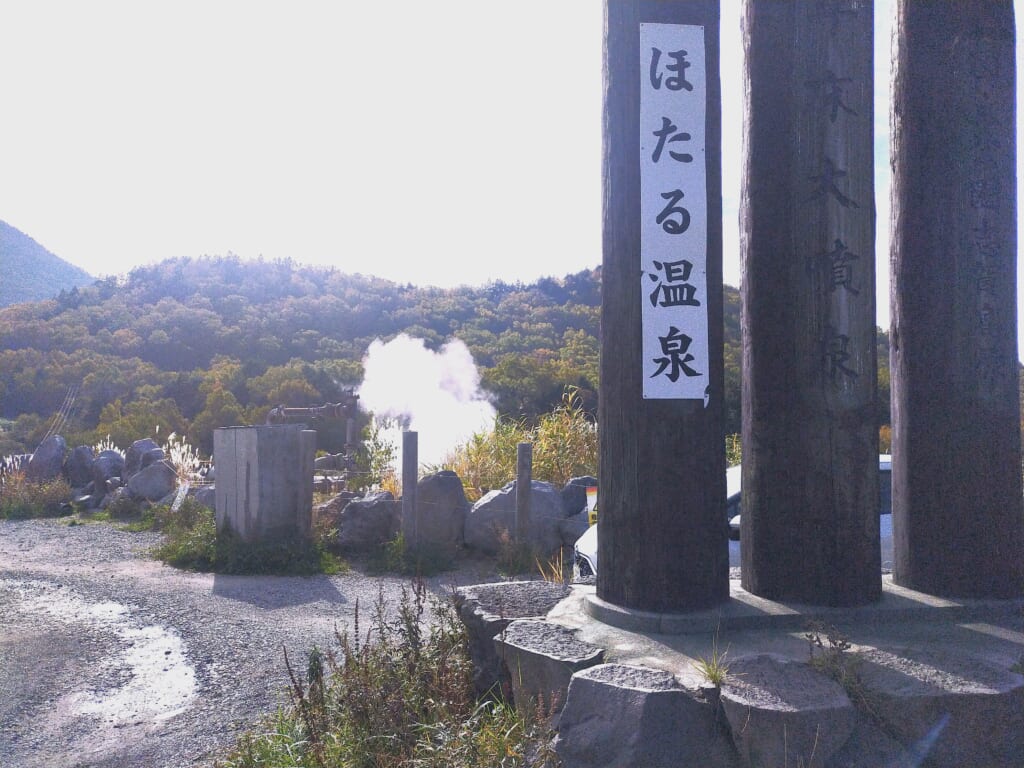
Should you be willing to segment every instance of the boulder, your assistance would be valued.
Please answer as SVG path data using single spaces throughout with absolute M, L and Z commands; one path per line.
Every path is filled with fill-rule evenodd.
M 476 503 L 467 515 L 464 527 L 464 536 L 466 545 L 486 554 L 495 555 L 500 551 L 503 536 L 514 533 L 515 524 L 516 482 L 512 481 L 501 489 L 491 491 Z M 532 480 L 530 523 L 527 534 L 527 543 L 541 556 L 547 556 L 559 549 L 563 543 L 559 524 L 566 517 L 560 496 L 551 483 Z
M 474 683 L 478 696 L 493 693 L 496 689 L 511 690 L 507 672 L 495 649 L 494 640 L 513 620 L 532 617 L 543 618 L 557 604 L 569 595 L 571 588 L 567 585 L 541 581 L 518 581 L 476 585 L 456 589 L 454 600 L 460 619 L 467 629 L 468 646 L 474 672 Z
M 565 511 L 567 517 L 575 515 L 586 508 L 586 487 L 598 487 L 598 478 L 591 476 L 572 477 L 563 488 L 560 494 Z
M 25 469 L 25 476 L 27 480 L 35 482 L 49 481 L 58 477 L 61 473 L 67 448 L 66 440 L 61 435 L 54 435 L 45 439 L 34 452 Z
M 193 489 L 191 496 L 195 502 L 212 510 L 215 509 L 215 487 L 212 485 L 203 485 Z
M 676 768 L 680 766 L 712 766 L 728 768 L 739 765 L 738 756 L 720 722 L 715 708 L 678 683 L 671 672 L 618 664 L 601 664 L 575 673 L 569 684 L 567 698 L 561 714 L 554 747 L 565 768 Z
M 91 466 L 94 459 L 93 447 L 85 445 L 81 445 L 72 450 L 65 461 L 63 469 L 64 474 L 72 488 L 81 489 L 88 485 L 92 480 L 92 471 Z
M 874 648 L 860 652 L 859 678 L 873 713 L 900 742 L 919 755 L 926 756 L 928 766 L 1024 766 L 1024 676 L 958 648 L 955 652 L 935 648 L 929 649 L 897 647 L 885 649 Z
M 559 528 L 562 542 L 564 546 L 572 546 L 589 527 L 589 520 L 587 511 L 584 509 L 583 511 L 560 521 Z
M 401 529 L 401 506 L 390 492 L 370 494 L 362 499 L 352 501 L 348 503 L 338 517 L 338 546 L 348 549 L 365 549 L 378 546 L 394 539 Z
M 98 493 L 104 488 L 107 480 L 113 477 L 125 477 L 125 459 L 119 452 L 111 450 L 104 450 L 92 461 L 92 478 Z
M 844 689 L 836 682 L 804 663 L 773 654 L 764 653 L 738 657 L 730 663 L 727 678 L 722 687 L 720 701 L 735 744 L 745 764 L 749 766 L 803 765 L 808 767 L 821 766 L 848 741 L 856 719 L 856 712 Z
M 161 461 L 167 458 L 163 448 L 154 448 L 144 453 L 141 458 L 140 470 L 145 468 L 159 461 Z
M 151 465 L 131 476 L 125 486 L 132 497 L 155 501 L 159 500 L 174 492 L 177 484 L 177 477 L 174 469 L 168 461 L 164 460 Z
M 461 479 L 454 471 L 444 470 L 424 476 L 417 482 L 416 493 L 417 530 L 421 544 L 448 550 L 455 550 L 463 545 L 465 518 L 470 508 Z
M 125 454 L 125 477 L 130 477 L 139 471 L 143 468 L 142 457 L 149 452 L 160 447 L 155 441 L 149 438 L 134 441 Z
M 524 714 L 534 709 L 553 715 L 561 711 L 572 676 L 577 671 L 600 664 L 604 657 L 604 650 L 577 639 L 576 632 L 562 625 L 539 619 L 520 619 L 510 623 L 494 640 L 496 654 L 503 661 L 511 681 L 513 700 Z

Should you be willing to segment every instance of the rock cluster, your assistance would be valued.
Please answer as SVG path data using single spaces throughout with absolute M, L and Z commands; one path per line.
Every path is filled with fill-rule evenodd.
M 512 481 L 500 489 L 491 491 L 473 505 L 468 502 L 460 479 L 456 473 L 446 470 L 426 475 L 418 481 L 416 491 L 416 536 L 420 545 L 439 551 L 454 553 L 464 546 L 486 555 L 497 555 L 515 528 L 516 482 Z M 562 490 L 549 482 L 535 481 L 531 483 L 531 511 L 526 543 L 541 556 L 550 555 L 563 546 L 571 546 L 587 527 L 585 488 L 598 483 L 594 477 L 573 478 Z M 375 494 L 359 499 L 344 491 L 314 510 L 317 520 L 329 519 L 339 532 L 340 544 L 349 549 L 369 548 L 392 540 L 401 529 L 401 502 L 389 494 Z
M 104 450 L 97 453 L 92 447 L 84 445 L 68 450 L 65 439 L 58 434 L 45 439 L 25 466 L 25 477 L 37 483 L 63 477 L 73 489 L 73 496 L 79 505 L 88 509 L 105 509 L 118 498 L 127 498 L 136 502 L 158 502 L 166 500 L 175 492 L 177 485 L 176 473 L 161 447 L 148 438 L 134 442 L 125 455 L 116 450 Z

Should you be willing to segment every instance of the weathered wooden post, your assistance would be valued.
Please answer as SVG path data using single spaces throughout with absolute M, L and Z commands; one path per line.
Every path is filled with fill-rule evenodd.
M 219 533 L 229 529 L 244 541 L 251 543 L 275 542 L 291 538 L 310 538 L 312 525 L 313 473 L 317 432 L 305 429 L 302 424 L 221 428 L 214 430 L 214 455 L 217 471 L 215 491 L 216 525 Z
M 879 523 L 875 270 L 874 247 L 872 2 L 745 0 L 744 39 L 746 54 L 746 148 L 741 216 L 743 327 L 743 424 L 742 585 L 760 596 L 828 605 L 853 605 L 873 601 L 881 595 Z
M 892 149 L 894 159 L 891 276 L 891 373 L 892 377 L 894 581 L 937 596 L 1009 597 L 1024 594 L 1024 519 L 1022 515 L 1016 311 L 1015 47 L 1014 14 L 1012 1 L 899 0 L 897 7 Z
M 528 541 L 531 517 L 532 478 L 532 444 L 527 442 L 517 443 L 516 495 L 515 500 L 515 535 L 517 543 L 523 543 Z
M 414 431 L 402 431 L 402 528 L 404 540 L 407 545 L 414 548 L 419 545 L 419 523 L 416 506 L 416 494 L 418 479 L 418 433 Z
M 603 172 L 604 194 L 601 396 L 599 404 L 601 501 L 597 588 L 598 598 L 622 607 L 663 612 L 689 611 L 709 607 L 728 598 L 728 550 L 724 476 L 721 236 L 721 128 L 719 68 L 719 9 L 716 0 L 606 0 L 605 83 Z

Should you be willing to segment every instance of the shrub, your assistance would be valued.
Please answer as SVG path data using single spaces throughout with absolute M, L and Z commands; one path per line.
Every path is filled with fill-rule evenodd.
M 583 407 L 577 388 L 569 387 L 563 395 L 562 404 L 549 413 L 541 415 L 533 428 L 521 420 L 497 419 L 491 431 L 477 433 L 445 458 L 442 467 L 454 470 L 463 481 L 469 501 L 474 502 L 489 490 L 503 486 L 516 477 L 517 443 L 528 442 L 533 444 L 533 478 L 563 485 L 574 476 L 596 475 L 598 462 L 598 440 L 597 425 Z
M 216 764 L 222 768 L 296 766 L 301 768 L 404 766 L 427 768 L 480 768 L 527 766 L 554 768 L 557 763 L 548 746 L 551 734 L 546 722 L 534 715 L 522 715 L 503 701 L 477 702 L 474 697 L 467 637 L 451 603 L 432 601 L 430 625 L 423 625 L 428 596 L 421 581 L 404 593 L 395 619 L 387 616 L 382 595 L 378 600 L 367 638 L 360 638 L 358 605 L 353 633 L 338 635 L 340 656 L 314 648 L 308 654 L 304 677 L 293 668 L 286 655 L 291 703 L 254 732 L 242 736 L 232 752 Z
M 154 509 L 153 527 L 164 530 L 167 539 L 153 551 L 157 558 L 175 567 L 190 570 L 236 574 L 247 573 L 289 575 L 333 574 L 343 572 L 348 567 L 330 551 L 326 541 L 318 536 L 311 541 L 298 538 L 284 538 L 271 543 L 246 543 L 230 530 L 217 532 L 213 511 L 191 499 L 186 499 L 176 512 L 165 506 Z
M 73 510 L 70 504 L 72 490 L 65 480 L 60 478 L 48 481 L 34 482 L 26 479 L 24 473 L 16 472 L 6 476 L 0 487 L 0 518 L 15 519 L 23 519 L 39 517 L 57 517 L 71 514 Z

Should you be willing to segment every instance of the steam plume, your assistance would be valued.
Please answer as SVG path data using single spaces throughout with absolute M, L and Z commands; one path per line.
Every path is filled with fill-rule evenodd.
M 463 342 L 454 339 L 436 352 L 427 349 L 422 341 L 403 334 L 386 343 L 376 340 L 371 344 L 364 360 L 364 380 L 359 390 L 361 406 L 379 417 L 396 418 L 409 429 L 418 432 L 418 458 L 420 464 L 439 464 L 447 453 L 477 431 L 490 427 L 495 417 L 495 410 L 480 389 L 480 377 L 470 352 Z M 401 453 L 401 433 L 396 429 L 387 435 Z M 400 472 L 401 456 L 396 470 Z

